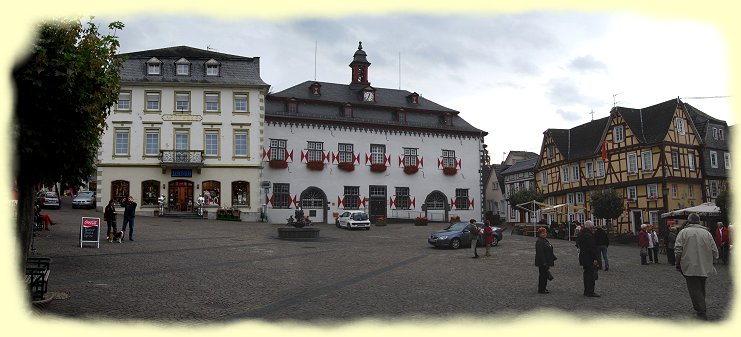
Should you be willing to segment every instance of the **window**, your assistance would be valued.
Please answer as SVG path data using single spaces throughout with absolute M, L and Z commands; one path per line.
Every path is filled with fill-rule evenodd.
M 234 97 L 234 112 L 247 112 L 248 110 L 248 95 L 249 94 L 246 93 L 242 94 L 235 94 Z
M 456 189 L 456 194 L 455 207 L 458 209 L 469 209 L 468 196 L 468 189 Z
M 638 169 L 637 168 L 637 157 L 635 153 L 630 153 L 628 154 L 627 155 L 627 166 L 628 172 L 629 174 L 633 174 L 637 173 Z
M 624 129 L 623 125 L 618 125 L 613 128 L 613 141 L 614 143 L 618 143 L 623 142 L 625 137 L 624 134 Z
M 245 131 L 234 131 L 234 156 L 245 157 L 249 155 L 248 146 L 248 131 L 244 130 Z
M 719 129 L 719 138 L 720 140 L 724 140 L 725 139 L 724 136 L 724 131 L 723 129 Z
M 577 182 L 580 180 L 580 176 L 579 169 L 580 169 L 579 165 L 575 165 L 571 167 L 571 178 L 572 182 Z
M 679 135 L 685 135 L 685 120 L 682 118 L 677 117 L 676 120 L 676 130 Z
M 499 189 L 499 185 L 497 181 L 494 181 L 492 184 L 492 190 L 495 191 Z
M 555 197 L 551 196 L 546 200 L 548 200 L 548 204 L 553 205 L 555 205 L 556 204 Z
M 689 184 L 688 187 L 688 198 L 694 198 L 694 194 L 693 185 Z
M 297 101 L 293 98 L 291 98 L 287 103 L 287 109 L 289 113 L 297 113 L 298 111 L 298 105 Z
M 206 112 L 219 112 L 220 110 L 220 94 L 218 93 L 205 93 L 205 97 L 204 102 L 205 106 L 204 108 Z
M 410 201 L 409 192 L 409 188 L 407 187 L 397 187 L 395 188 L 396 192 L 396 208 L 406 210 L 410 209 L 411 199 Z
M 589 161 L 588 160 L 585 164 L 585 178 L 590 179 L 594 177 L 594 166 L 593 162 Z
M 405 123 L 407 121 L 406 118 L 406 112 L 402 109 L 401 109 L 397 111 L 397 121 L 401 123 Z
M 215 60 L 211 60 L 206 63 L 206 75 L 209 76 L 218 76 L 219 74 L 219 64 Z
M 185 150 L 189 150 L 189 130 L 176 130 L 175 133 L 175 150 L 179 150 L 183 151 Z
M 145 93 L 146 101 L 146 111 L 160 111 L 160 103 L 161 93 L 159 92 L 147 92 Z
M 725 169 L 730 170 L 731 168 L 731 164 L 730 153 L 726 152 L 724 152 L 724 161 Z
M 645 172 L 649 172 L 653 170 L 652 156 L 652 152 L 650 151 L 644 151 L 641 153 L 642 161 L 642 170 Z
M 190 110 L 190 93 L 188 92 L 176 92 L 175 95 L 175 104 L 176 112 L 189 112 Z
M 417 148 L 403 148 L 404 154 L 404 166 L 417 166 Z
M 338 143 L 339 161 L 341 163 L 350 163 L 354 162 L 354 159 L 353 144 L 340 143 L 339 145 Z
M 718 128 L 714 127 L 713 128 L 713 139 L 717 140 L 719 135 Z
M 272 204 L 274 209 L 285 209 L 289 208 L 290 192 L 290 184 L 278 183 L 273 183 L 273 199 Z
M 562 182 L 564 183 L 568 183 L 569 181 L 569 171 L 567 167 L 563 167 L 561 171 L 562 175 Z
M 443 167 L 450 167 L 455 168 L 456 166 L 456 162 L 455 151 L 453 150 L 442 150 L 442 159 Z
M 679 169 L 680 167 L 679 158 L 679 154 L 678 150 L 672 150 L 671 156 L 672 158 L 672 165 L 673 169 Z
M 648 185 L 647 186 L 647 196 L 650 198 L 658 198 L 658 188 L 657 184 L 650 184 Z
M 710 196 L 713 198 L 717 197 L 719 192 L 717 180 L 711 180 L 710 183 Z
M 270 160 L 285 160 L 286 154 L 286 149 L 287 141 L 282 139 L 270 139 Z
M 351 105 L 350 104 L 346 104 L 343 108 L 343 117 L 353 117 L 353 109 Z
M 688 166 L 690 170 L 695 170 L 695 154 L 691 152 L 689 153 L 688 154 Z
M 154 206 L 158 205 L 159 191 L 160 182 L 155 180 L 147 180 L 142 182 L 142 205 L 149 206 Z
M 206 130 L 204 136 L 204 156 L 219 156 L 219 130 Z
M 605 175 L 605 170 L 604 161 L 602 160 L 597 160 L 596 163 L 596 176 L 599 177 L 604 177 Z
M 250 183 L 246 181 L 233 181 L 232 184 L 232 206 L 244 206 L 249 207 L 250 203 Z
M 360 202 L 359 201 L 359 186 L 344 186 L 344 209 L 359 209 Z
M 576 192 L 575 194 L 576 204 L 584 204 L 584 193 L 582 192 Z
M 114 203 L 119 204 L 126 200 L 128 198 L 130 189 L 130 185 L 128 181 L 120 180 L 116 180 L 111 182 L 111 199 L 114 200 Z
M 547 156 L 549 159 L 553 159 L 555 154 L 554 148 L 553 145 L 550 145 L 546 147 L 547 152 Z
M 121 111 L 131 111 L 131 95 L 132 95 L 130 91 L 123 91 L 119 93 L 116 108 L 116 110 Z
M 185 76 L 189 75 L 190 64 L 177 64 L 177 75 L 185 75 Z
M 130 131 L 127 127 L 126 129 L 120 128 L 116 128 L 114 132 L 115 136 L 114 149 L 114 156 L 129 156 L 129 139 Z
M 671 193 L 673 198 L 677 198 L 678 196 L 678 185 L 676 184 L 672 184 Z
M 216 181 L 204 181 L 202 184 L 202 188 L 203 192 L 204 202 L 206 206 L 220 206 L 220 182 Z
M 316 142 L 308 141 L 307 144 L 307 153 L 308 157 L 307 160 L 310 161 L 318 161 L 323 162 L 324 158 L 323 146 L 323 142 Z
M 144 156 L 155 156 L 159 155 L 159 147 L 160 149 L 159 143 L 160 129 L 145 129 L 145 141 Z
M 385 145 L 373 144 L 370 145 L 371 157 L 371 163 L 374 164 L 385 164 Z
M 545 171 L 541 171 L 541 186 L 547 186 L 548 182 L 548 172 L 544 170 Z M 497 184 L 495 181 L 494 185 L 496 186 Z
M 657 211 L 649 211 L 649 220 L 651 225 L 658 226 L 659 224 L 659 212 Z
M 575 200 L 574 193 L 568 193 L 567 196 L 567 203 L 570 204 L 574 204 L 575 202 Z
M 628 186 L 626 190 L 627 194 L 626 197 L 627 199 L 632 201 L 637 200 L 637 191 L 635 186 Z
M 718 159 L 717 152 L 715 151 L 710 151 L 710 164 L 712 168 L 718 168 Z
M 147 68 L 147 74 L 150 75 L 157 75 L 161 74 L 161 64 L 159 63 L 148 63 Z

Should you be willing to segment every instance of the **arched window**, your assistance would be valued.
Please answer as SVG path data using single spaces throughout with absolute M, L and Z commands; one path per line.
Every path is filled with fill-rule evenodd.
M 128 196 L 130 192 L 130 185 L 128 181 L 122 180 L 116 180 L 111 182 L 111 198 L 115 203 L 119 204 L 123 202 Z
M 243 181 L 233 181 L 232 184 L 232 206 L 245 206 L 249 207 L 250 203 L 250 186 L 249 182 Z
M 219 206 L 221 198 L 220 195 L 220 181 L 203 181 L 202 186 L 203 196 L 205 201 L 205 205 L 210 206 Z
M 426 197 L 425 204 L 428 210 L 445 210 L 447 203 L 447 197 L 441 192 L 437 191 L 433 191 Z
M 326 197 L 324 193 L 319 189 L 314 187 L 310 187 L 301 193 L 300 200 L 302 208 L 307 209 L 321 209 L 325 207 L 325 203 Z
M 148 180 L 142 182 L 142 205 L 158 205 L 159 190 L 160 182 L 155 180 Z

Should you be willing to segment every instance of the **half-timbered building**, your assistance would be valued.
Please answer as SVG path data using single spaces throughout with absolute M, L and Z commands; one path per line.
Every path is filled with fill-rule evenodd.
M 703 189 L 705 198 L 704 201 L 714 201 L 720 192 L 728 189 L 728 180 L 731 170 L 731 160 L 729 135 L 730 136 L 729 128 L 726 122 L 712 117 L 695 108 L 689 104 L 685 103 L 685 107 L 693 121 L 699 134 L 703 141 L 702 148 L 698 165 L 701 165 L 704 173 Z

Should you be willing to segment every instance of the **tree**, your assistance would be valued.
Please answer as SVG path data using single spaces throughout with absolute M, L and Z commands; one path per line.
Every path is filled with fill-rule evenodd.
M 730 211 L 732 198 L 728 190 L 724 190 L 716 197 L 715 202 L 716 206 L 720 207 L 720 219 L 726 226 L 730 224 L 728 222 Z
M 623 197 L 613 189 L 603 189 L 601 190 L 592 191 L 590 195 L 590 200 L 592 207 L 592 212 L 595 217 L 605 219 L 615 219 L 621 216 L 624 211 Z
M 535 200 L 539 202 L 543 202 L 545 198 L 542 193 L 533 188 L 528 189 L 519 189 L 514 191 L 510 193 L 509 198 L 509 204 L 514 206 Z M 540 208 L 536 205 L 531 205 L 534 207 L 529 207 L 530 211 L 534 211 Z
M 18 208 L 17 233 L 22 251 L 23 262 L 29 251 L 32 234 L 34 186 L 39 183 L 62 183 L 78 185 L 95 172 L 95 161 L 111 106 L 116 102 L 120 88 L 118 71 L 122 61 L 115 55 L 119 44 L 116 35 L 100 35 L 91 17 L 84 27 L 79 19 L 63 19 L 45 22 L 39 25 L 36 39 L 30 49 L 30 54 L 15 66 L 12 73 L 16 90 L 13 127 L 15 146 L 15 177 L 18 190 Z M 124 25 L 120 22 L 111 22 L 108 27 L 114 33 Z

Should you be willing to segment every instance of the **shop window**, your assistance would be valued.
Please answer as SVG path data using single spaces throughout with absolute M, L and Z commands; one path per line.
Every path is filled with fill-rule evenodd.
M 220 206 L 220 182 L 216 181 L 204 181 L 202 184 L 202 188 L 204 200 L 206 206 Z
M 159 190 L 160 182 L 155 180 L 149 180 L 142 182 L 142 206 L 154 206 L 158 205 Z
M 243 181 L 236 181 L 232 183 L 232 206 L 244 206 L 249 207 L 249 202 L 250 204 L 249 197 L 249 182 Z
M 114 203 L 119 204 L 126 200 L 130 192 L 130 186 L 128 181 L 122 180 L 111 181 L 111 199 L 114 200 Z

